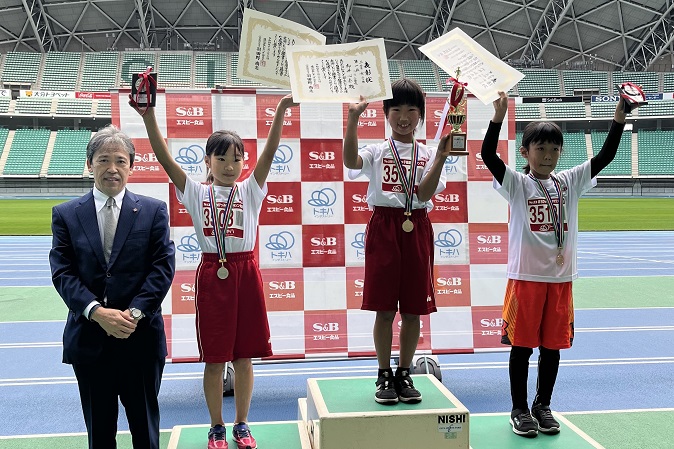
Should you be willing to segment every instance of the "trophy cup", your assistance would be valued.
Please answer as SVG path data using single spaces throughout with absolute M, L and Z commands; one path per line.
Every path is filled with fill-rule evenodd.
M 624 106 L 623 110 L 627 115 L 636 105 L 636 107 L 648 104 L 645 99 L 645 95 L 641 87 L 634 83 L 626 82 L 615 86 L 616 87 L 624 101 Z
M 150 66 L 142 73 L 133 73 L 132 78 L 131 88 L 132 86 L 131 99 L 135 102 L 135 106 L 141 108 L 154 107 L 156 103 L 157 79 L 157 74 L 152 72 L 152 67 Z
M 453 77 L 448 81 L 453 82 L 449 96 L 447 100 L 449 107 L 446 118 L 446 124 L 451 125 L 450 136 L 448 143 L 450 146 L 450 155 L 468 155 L 466 143 L 467 138 L 465 132 L 461 131 L 461 127 L 464 123 L 466 119 L 466 102 L 465 83 L 459 82 L 460 68 L 456 69 L 456 77 Z

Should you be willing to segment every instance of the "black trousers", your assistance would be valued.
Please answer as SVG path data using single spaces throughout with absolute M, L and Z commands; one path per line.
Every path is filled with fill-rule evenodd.
M 95 363 L 74 364 L 73 367 L 78 383 L 84 418 L 88 433 L 89 449 L 115 449 L 118 417 L 118 399 L 122 403 L 127 416 L 134 449 L 159 449 L 159 427 L 160 416 L 158 404 L 158 397 L 165 360 L 153 354 L 144 358 L 132 357 L 107 348 L 103 357 Z

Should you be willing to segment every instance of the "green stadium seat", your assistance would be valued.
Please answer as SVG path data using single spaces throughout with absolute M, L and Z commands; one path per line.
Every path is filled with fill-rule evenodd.
M 49 177 L 68 176 L 82 177 L 86 163 L 86 148 L 92 134 L 89 130 L 75 130 L 66 129 L 57 131 L 47 174 Z
M 519 95 L 523 97 L 530 96 L 561 96 L 561 91 L 560 87 L 561 83 L 559 71 L 550 69 L 520 69 L 525 76 L 517 85 Z
M 658 73 L 654 72 L 613 72 L 612 74 L 613 84 L 620 84 L 624 82 L 632 82 L 641 86 L 646 93 L 655 93 L 660 92 L 659 85 Z
M 5 166 L 3 171 L 3 175 L 25 176 L 39 176 L 46 152 L 51 132 L 49 129 L 19 129 L 15 131 L 11 147 L 8 154 Z
M 536 103 L 519 103 L 515 105 L 515 114 L 516 120 L 541 119 L 540 104 Z
M 663 80 L 663 91 L 666 92 L 674 92 L 674 72 L 666 72 L 668 73 L 664 73 Z
M 117 81 L 119 54 L 118 52 L 99 52 L 95 53 L 85 53 L 81 79 L 80 84 L 80 90 L 87 92 L 105 92 L 114 87 L 120 85 Z
M 45 90 L 75 91 L 80 67 L 81 53 L 65 52 L 48 52 L 45 57 L 45 62 L 40 89 Z
M 92 115 L 92 101 L 83 99 L 58 99 L 57 104 L 56 115 L 63 115 L 88 116 Z
M 657 130 L 653 131 L 645 130 L 639 130 L 638 135 L 638 160 L 639 175 L 666 175 L 670 176 L 674 175 L 674 157 L 672 157 L 672 142 L 674 142 L 674 130 Z
M 161 52 L 159 55 L 159 64 L 157 68 L 159 75 L 157 80 L 159 88 L 172 87 L 191 87 L 192 73 L 192 52 Z
M 119 86 L 124 87 L 130 87 L 133 74 L 144 72 L 148 66 L 155 68 L 157 68 L 157 56 L 156 52 L 124 52 L 122 58 L 122 62 L 119 82 Z
M 624 132 L 621 139 L 615 159 L 606 167 L 602 170 L 600 176 L 632 176 L 632 132 Z M 609 131 L 591 131 L 592 152 L 595 157 L 600 152 Z
M 546 118 L 552 119 L 561 118 L 565 119 L 572 118 L 585 118 L 586 115 L 585 110 L 585 103 L 574 103 L 570 102 L 568 103 L 548 103 L 544 105 L 545 114 Z
M 402 78 L 402 71 L 400 66 L 400 62 L 395 60 L 388 60 L 389 79 L 392 81 Z
M 218 85 L 223 86 L 229 85 L 227 77 L 229 72 L 226 54 L 217 52 L 197 52 L 195 55 L 195 77 L 194 88 L 214 88 Z
M 674 100 L 667 100 L 663 101 L 649 101 L 648 105 L 640 106 L 637 111 L 639 116 L 670 116 L 674 115 Z
M 564 70 L 562 74 L 564 85 L 564 91 L 566 96 L 574 96 L 574 90 L 598 89 L 599 94 L 609 94 L 610 90 L 609 91 L 608 73 L 605 72 L 578 70 Z
M 9 52 L 6 56 L 2 76 L 2 83 L 27 84 L 35 85 L 40 69 L 42 57 L 42 53 Z
M 25 97 L 17 99 L 16 104 L 15 111 L 21 114 L 32 115 L 43 115 L 50 114 L 52 105 L 52 99 L 46 99 L 38 98 Z
M 405 60 L 401 62 L 405 77 L 415 80 L 422 88 L 426 92 L 435 92 L 442 91 L 439 86 L 439 84 L 435 74 L 434 64 L 429 60 Z

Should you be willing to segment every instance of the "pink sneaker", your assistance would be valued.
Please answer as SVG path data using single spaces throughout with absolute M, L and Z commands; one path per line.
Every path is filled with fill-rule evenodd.
M 225 426 L 219 424 L 214 426 L 209 430 L 208 437 L 208 449 L 228 449 L 228 444 L 226 440 L 226 430 Z
M 238 449 L 257 449 L 257 445 L 255 440 L 252 436 L 249 428 L 247 424 L 243 422 L 241 422 L 233 426 L 233 433 L 234 441 L 237 443 Z

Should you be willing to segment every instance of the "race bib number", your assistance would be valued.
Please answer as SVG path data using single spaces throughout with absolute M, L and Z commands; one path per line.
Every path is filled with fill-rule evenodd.
M 529 217 L 530 228 L 532 232 L 554 232 L 554 227 L 552 217 L 547 202 L 545 198 L 534 198 L 528 200 L 527 209 Z M 567 208 L 566 201 L 563 202 L 564 210 L 564 232 L 568 231 Z M 557 198 L 553 198 L 553 204 L 559 218 L 559 207 L 555 200 Z
M 404 194 L 404 190 L 397 165 L 392 157 L 388 158 L 384 157 L 382 161 L 382 183 L 381 188 L 383 192 L 388 192 Z M 421 178 L 426 164 L 426 160 L 417 160 L 417 174 L 414 188 L 414 192 L 416 192 L 418 186 L 417 184 Z M 403 171 L 404 171 L 403 176 L 409 177 L 408 171 L 411 165 L 411 160 L 407 159 L 402 159 Z
M 240 200 L 233 203 L 232 210 L 227 223 L 227 230 L 226 237 L 243 238 L 243 204 Z M 204 237 L 214 237 L 214 224 L 209 201 L 204 201 L 202 204 L 203 227 Z M 223 229 L 225 222 L 225 212 L 226 202 L 218 202 L 217 204 L 218 218 L 217 216 L 218 229 Z

